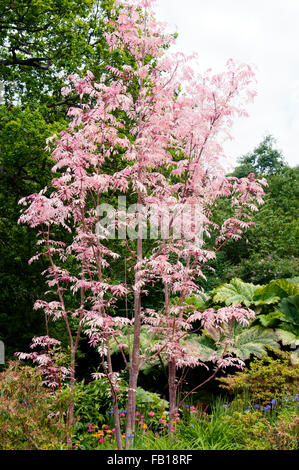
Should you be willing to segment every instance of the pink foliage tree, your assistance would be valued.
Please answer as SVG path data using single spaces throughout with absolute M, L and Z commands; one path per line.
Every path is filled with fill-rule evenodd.
M 45 271 L 52 301 L 37 300 L 36 308 L 43 308 L 47 318 L 64 320 L 70 343 L 70 386 L 74 387 L 76 355 L 81 333 L 85 332 L 100 353 L 103 372 L 111 387 L 118 449 L 122 449 L 122 443 L 118 411 L 118 374 L 113 370 L 111 356 L 111 338 L 116 342 L 129 370 L 126 441 L 130 447 L 135 431 L 136 393 L 140 367 L 149 356 L 162 354 L 167 358 L 169 375 L 170 422 L 177 410 L 177 369 L 183 365 L 194 367 L 202 362 L 186 340 L 194 321 L 200 321 L 202 326 L 210 324 L 217 328 L 234 321 L 246 325 L 254 313 L 240 307 L 198 312 L 186 304 L 186 298 L 201 292 L 197 282 L 198 277 L 204 277 L 203 269 L 228 240 L 240 238 L 250 225 L 250 214 L 262 200 L 264 181 L 256 181 L 254 175 L 240 179 L 224 177 L 222 140 L 229 138 L 233 117 L 246 115 L 244 105 L 256 95 L 252 89 L 254 74 L 248 65 L 237 65 L 229 59 L 225 72 L 218 74 L 194 72 L 191 66 L 193 59 L 180 54 L 171 54 L 167 50 L 174 39 L 155 18 L 152 8 L 153 0 L 117 1 L 109 21 L 111 31 L 106 37 L 111 52 L 116 49 L 124 51 L 132 58 L 132 65 L 125 65 L 120 69 L 107 66 L 107 75 L 97 84 L 91 71 L 84 79 L 70 75 L 70 86 L 63 88 L 63 94 L 76 93 L 80 96 L 81 106 L 69 109 L 70 125 L 56 140 L 52 156 L 55 163 L 53 171 L 58 173 L 48 188 L 23 200 L 28 206 L 19 221 L 39 228 L 39 252 L 34 258 L 46 256 L 50 267 Z M 125 242 L 128 257 L 134 261 L 133 284 L 112 282 L 107 274 L 110 261 L 119 258 L 123 244 L 118 239 L 109 245 L 109 230 L 102 225 L 98 207 L 113 194 L 134 194 L 137 202 L 136 210 L 137 234 L 133 243 Z M 157 225 L 166 218 L 156 234 L 151 253 L 146 256 L 143 241 L 147 215 L 154 208 Z M 158 311 L 143 308 L 143 298 L 154 283 L 162 283 L 164 290 L 163 308 Z M 211 221 L 212 209 L 219 198 L 229 199 L 235 215 L 218 226 Z M 134 298 L 133 313 L 125 316 L 112 313 L 120 298 L 125 300 L 129 292 Z M 224 353 L 215 359 L 216 369 L 230 365 L 243 366 L 239 360 Z M 126 168 L 107 174 L 105 163 L 114 159 L 122 160 Z M 116 212 L 118 228 L 127 229 L 132 226 L 132 218 Z M 145 350 L 141 353 L 140 338 L 142 327 L 149 332 L 150 340 Z M 204 242 L 216 230 L 218 235 L 213 249 L 205 249 Z M 124 328 L 133 332 L 128 351 L 122 341 Z M 57 238 L 63 231 L 68 235 L 62 240 Z M 73 424 L 73 407 L 71 403 L 70 420 Z M 150 348 L 153 338 L 157 339 L 155 348 Z

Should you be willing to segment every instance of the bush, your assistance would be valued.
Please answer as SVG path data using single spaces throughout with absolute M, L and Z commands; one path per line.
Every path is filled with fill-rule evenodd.
M 79 419 L 75 426 L 76 439 L 87 432 L 88 424 L 92 424 L 95 428 L 101 429 L 103 425 L 108 425 L 113 429 L 114 423 L 110 385 L 104 380 L 95 380 L 86 384 L 84 381 L 76 385 L 74 397 L 75 401 L 75 416 Z M 168 402 L 160 397 L 158 394 L 146 391 L 138 386 L 136 398 L 137 404 L 137 410 L 140 415 L 145 414 L 149 411 L 153 411 L 156 415 L 163 414 L 168 407 Z M 119 398 L 119 412 L 122 414 L 121 419 L 123 427 L 125 422 L 128 385 L 125 381 L 119 381 L 119 390 L 118 394 Z
M 298 365 L 293 365 L 291 361 L 291 354 L 283 352 L 275 351 L 277 357 L 273 358 L 269 356 L 262 356 L 260 359 L 256 358 L 252 361 L 248 369 L 242 372 L 238 372 L 233 375 L 217 379 L 221 383 L 220 387 L 225 389 L 231 393 L 239 395 L 247 396 L 254 402 L 261 405 L 267 404 L 274 399 L 281 402 L 288 395 L 294 392 L 298 383 Z
M 273 421 L 270 416 L 266 416 L 262 412 L 258 411 L 244 413 L 236 412 L 231 416 L 224 418 L 225 422 L 230 425 L 231 429 L 238 437 L 238 441 L 242 446 L 242 450 L 294 450 L 298 449 L 298 434 L 299 418 L 293 409 L 290 413 L 280 413 Z
M 22 366 L 16 361 L 11 361 L 5 371 L 0 374 L 0 446 L 1 450 L 54 450 L 62 450 L 66 448 L 64 443 L 65 435 L 65 426 L 63 418 L 63 412 L 56 407 L 55 395 L 49 390 L 42 385 L 42 378 L 40 372 L 35 368 L 27 366 Z

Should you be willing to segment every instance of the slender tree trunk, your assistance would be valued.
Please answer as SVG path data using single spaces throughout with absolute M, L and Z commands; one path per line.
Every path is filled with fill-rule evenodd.
M 75 360 L 76 352 L 73 348 L 71 351 L 71 370 L 70 385 L 71 389 L 68 406 L 68 418 L 67 435 L 66 437 L 68 450 L 72 450 L 72 435 L 74 423 L 74 400 L 73 396 L 75 381 Z
M 140 264 L 142 260 L 142 218 L 139 212 L 138 221 L 137 257 L 137 263 L 138 263 L 135 274 L 135 284 L 136 288 L 134 296 L 134 335 L 129 377 L 129 383 L 127 407 L 126 443 L 125 445 L 126 449 L 132 446 L 134 441 L 136 417 L 136 400 L 137 386 L 140 364 L 140 343 L 141 321 L 141 288 L 139 284 L 140 280 Z M 138 204 L 141 204 L 141 196 L 139 193 L 138 198 Z
M 109 342 L 108 340 L 106 341 L 107 347 L 107 353 L 108 375 L 108 380 L 109 378 L 110 383 L 112 398 L 113 410 L 115 429 L 118 450 L 122 450 L 122 444 L 121 429 L 119 415 L 118 402 L 118 398 L 116 390 L 112 380 L 113 370 Z
M 126 438 L 126 448 L 128 448 L 133 444 L 135 431 L 136 409 L 136 398 L 138 377 L 139 373 L 140 355 L 140 339 L 141 321 L 140 316 L 141 300 L 140 291 L 137 296 L 136 292 L 135 303 L 135 312 L 134 335 L 133 348 L 132 355 L 129 378 L 128 400 L 127 405 L 127 415 Z
M 116 434 L 117 446 L 118 450 L 122 450 L 122 442 L 121 431 L 119 415 L 118 400 L 117 395 L 114 393 L 112 393 L 113 409 Z
M 174 414 L 175 415 L 177 411 L 177 406 L 176 402 L 177 396 L 176 373 L 176 364 L 174 360 L 170 360 L 168 364 L 168 374 L 169 396 L 169 437 L 173 436 L 171 429 L 174 425 L 175 418 Z

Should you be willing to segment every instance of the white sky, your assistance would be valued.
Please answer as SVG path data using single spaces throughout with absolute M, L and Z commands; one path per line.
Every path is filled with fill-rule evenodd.
M 176 30 L 179 34 L 176 48 L 185 53 L 197 52 L 199 57 L 198 61 L 203 70 L 211 68 L 218 72 L 224 69 L 226 61 L 230 58 L 253 66 L 256 74 L 258 95 L 253 104 L 247 107 L 250 117 L 236 120 L 232 133 L 235 139 L 225 145 L 225 149 L 230 158 L 230 163 L 235 164 L 237 157 L 253 150 L 261 141 L 264 136 L 269 133 L 277 140 L 276 147 L 281 150 L 287 162 L 292 166 L 299 164 L 299 29 L 299 0 L 157 0 L 156 7 L 157 19 L 168 23 L 170 32 Z

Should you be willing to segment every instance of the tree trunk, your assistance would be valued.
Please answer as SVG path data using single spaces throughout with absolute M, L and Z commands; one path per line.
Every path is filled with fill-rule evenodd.
M 168 369 L 169 375 L 168 373 L 169 395 L 169 437 L 173 436 L 173 432 L 170 429 L 174 427 L 175 415 L 177 411 L 176 397 L 177 393 L 176 376 L 176 364 L 174 360 L 170 360 L 168 364 Z
M 130 368 L 127 410 L 126 441 L 126 449 L 132 447 L 134 440 L 136 417 L 136 396 L 140 362 L 140 343 L 141 321 L 141 288 L 139 284 L 140 280 L 140 264 L 142 260 L 142 218 L 139 212 L 138 221 L 138 225 L 137 254 L 137 266 L 135 274 L 135 283 L 136 289 L 134 292 L 134 334 Z M 141 196 L 139 193 L 138 200 L 138 204 L 141 204 Z

